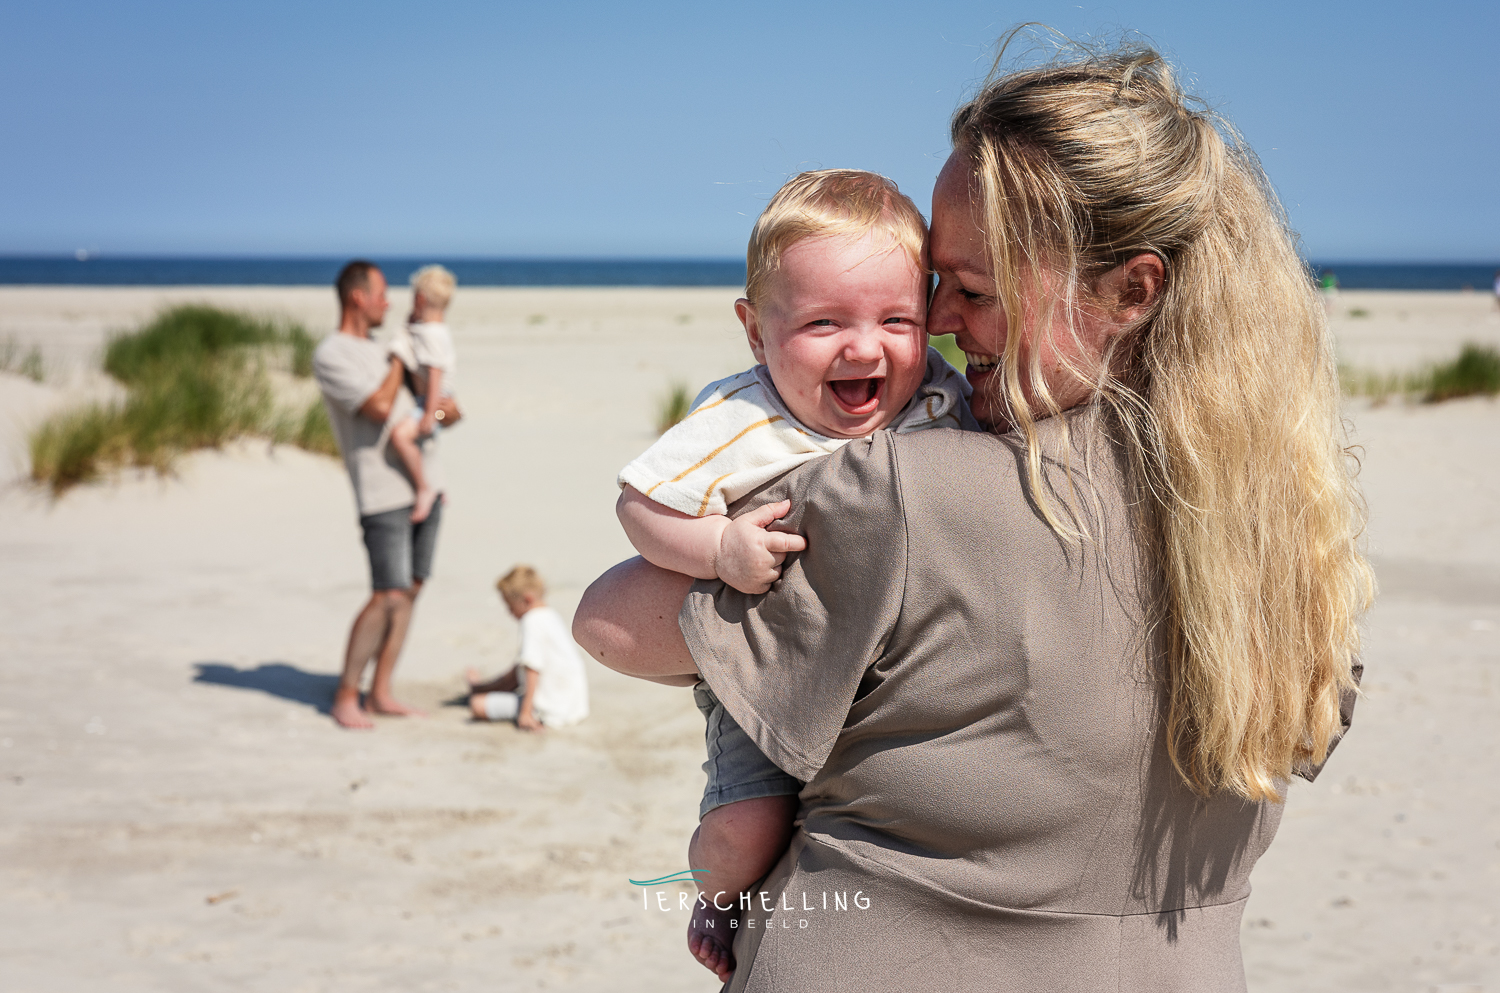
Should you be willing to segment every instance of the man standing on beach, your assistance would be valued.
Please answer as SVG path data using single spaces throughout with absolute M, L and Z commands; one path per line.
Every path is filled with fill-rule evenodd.
M 416 493 L 395 452 L 388 445 L 391 425 L 410 415 L 414 404 L 403 387 L 403 365 L 370 337 L 372 330 L 381 325 L 388 307 L 384 274 L 373 263 L 357 260 L 346 264 L 336 282 L 341 311 L 339 328 L 321 342 L 314 353 L 313 368 L 353 488 L 371 569 L 372 595 L 354 620 L 331 715 L 343 728 L 373 729 L 368 713 L 403 716 L 419 714 L 393 697 L 391 678 L 411 621 L 414 601 L 430 571 L 444 501 L 440 494 L 429 516 L 415 525 L 409 519 Z M 423 464 L 429 483 L 441 493 L 443 483 L 433 438 L 423 443 Z M 439 417 L 448 425 L 458 420 L 458 411 L 450 397 L 439 400 Z M 366 705 L 361 707 L 360 688 L 364 672 L 372 657 L 376 665 Z

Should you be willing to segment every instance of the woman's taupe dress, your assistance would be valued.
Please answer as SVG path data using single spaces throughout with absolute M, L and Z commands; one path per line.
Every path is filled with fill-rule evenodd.
M 679 619 L 700 671 L 727 708 L 773 761 L 803 781 L 801 828 L 734 935 L 738 968 L 728 989 L 753 991 L 888 990 L 1227 991 L 1245 988 L 1238 935 L 1250 871 L 1275 834 L 1281 809 L 1224 796 L 1202 801 L 1187 790 L 1165 753 L 1157 656 L 1143 613 L 1156 577 L 1141 564 L 1115 449 L 1099 440 L 1073 443 L 1074 504 L 1094 539 L 1073 546 L 1056 537 L 1028 499 L 1021 443 L 980 433 L 938 430 L 899 436 L 884 432 L 803 467 L 751 500 L 793 499 L 788 525 L 810 541 L 769 594 L 750 597 L 713 582 L 696 585 Z M 1040 424 L 1046 451 L 1061 452 L 1062 417 Z M 1061 500 L 1070 499 L 1055 464 L 1048 471 Z

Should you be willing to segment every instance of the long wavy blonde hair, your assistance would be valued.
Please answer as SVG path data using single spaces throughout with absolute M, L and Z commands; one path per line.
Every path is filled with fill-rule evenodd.
M 998 401 L 1027 442 L 1030 483 L 1054 529 L 1070 531 L 1044 494 L 1036 420 L 1061 412 L 1039 365 L 1046 335 L 1078 333 L 1078 308 L 1101 303 L 1091 292 L 1100 276 L 1143 252 L 1161 259 L 1166 281 L 1146 315 L 1111 340 L 1097 365 L 1068 367 L 1094 394 L 1079 430 L 1111 429 L 1122 439 L 1144 498 L 1143 533 L 1164 580 L 1155 618 L 1166 644 L 1166 733 L 1171 757 L 1187 783 L 1204 796 L 1224 789 L 1249 799 L 1279 799 L 1279 785 L 1297 766 L 1320 762 L 1338 725 L 1338 696 L 1349 687 L 1359 641 L 1358 620 L 1373 598 L 1372 573 L 1356 547 L 1364 516 L 1340 417 L 1336 363 L 1324 313 L 1279 203 L 1254 155 L 1225 121 L 1190 102 L 1157 52 L 1138 46 L 1078 56 L 992 78 L 952 119 L 953 144 L 971 163 L 976 216 L 985 231 L 997 293 L 1011 324 L 1002 359 Z M 1058 287 L 1045 302 L 1026 306 L 1027 287 Z M 1028 369 L 1020 369 L 1023 340 L 1030 343 Z

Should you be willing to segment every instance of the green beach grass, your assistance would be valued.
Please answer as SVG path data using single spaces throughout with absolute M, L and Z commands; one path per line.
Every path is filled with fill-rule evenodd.
M 658 434 L 663 434 L 686 417 L 689 412 L 693 396 L 688 386 L 683 383 L 675 383 L 658 399 L 657 408 L 656 429 Z
M 1395 396 L 1432 403 L 1472 396 L 1500 396 L 1500 352 L 1493 347 L 1466 342 L 1456 358 L 1448 362 L 1434 364 L 1420 369 L 1394 372 L 1381 372 L 1341 366 L 1340 371 L 1341 384 L 1345 395 L 1371 398 L 1381 403 Z
M 217 448 L 240 437 L 257 436 L 328 455 L 338 452 L 321 400 L 293 411 L 280 408 L 268 369 L 280 368 L 300 379 L 310 375 L 314 341 L 303 327 L 202 305 L 185 305 L 165 310 L 139 330 L 113 337 L 105 347 L 104 370 L 127 388 L 124 400 L 90 403 L 52 415 L 29 434 L 32 479 L 57 493 L 129 465 L 168 473 L 177 457 L 194 449 Z
M 46 377 L 46 365 L 39 347 L 34 345 L 24 351 L 13 337 L 8 337 L 0 346 L 0 372 L 13 373 L 30 379 L 34 382 L 41 383 Z

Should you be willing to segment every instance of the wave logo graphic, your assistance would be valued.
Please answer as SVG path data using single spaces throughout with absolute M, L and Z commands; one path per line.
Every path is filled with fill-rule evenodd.
M 633 885 L 645 887 L 680 882 L 697 882 L 697 873 L 709 874 L 711 870 L 701 869 L 686 869 L 655 879 L 641 881 L 630 879 L 629 882 Z

